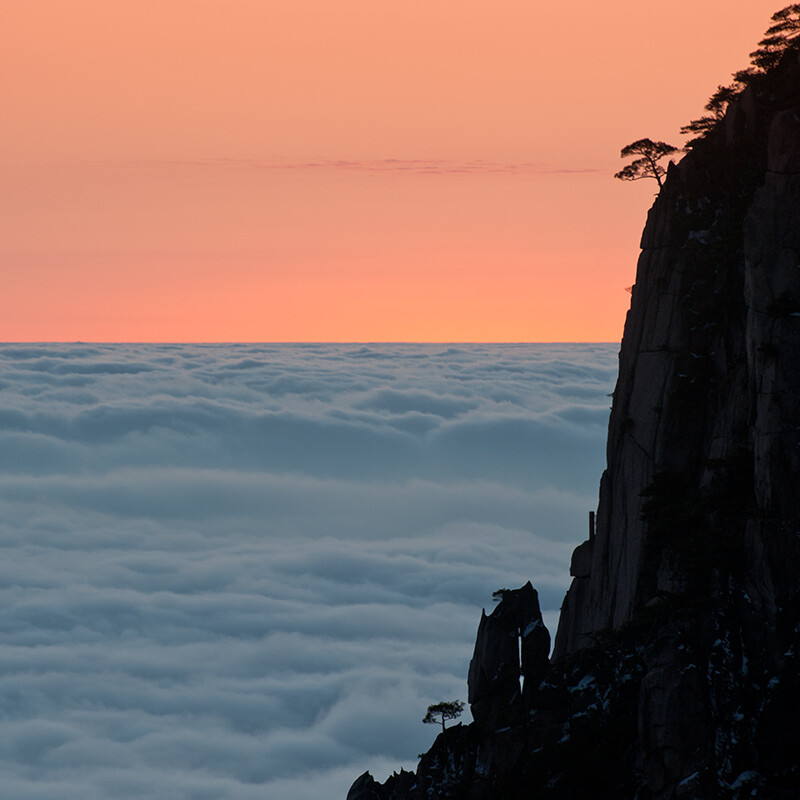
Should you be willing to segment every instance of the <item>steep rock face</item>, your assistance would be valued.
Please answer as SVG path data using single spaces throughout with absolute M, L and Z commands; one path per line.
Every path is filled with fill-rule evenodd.
M 669 171 L 668 179 L 648 217 L 632 302 L 624 333 L 607 446 L 608 467 L 601 481 L 596 536 L 591 544 L 590 567 L 571 586 L 560 622 L 554 655 L 559 658 L 587 643 L 581 636 L 619 628 L 661 595 L 681 594 L 708 578 L 709 550 L 718 556 L 719 545 L 737 550 L 750 566 L 754 602 L 770 617 L 785 599 L 784 588 L 794 592 L 798 570 L 797 538 L 800 404 L 798 357 L 800 345 L 800 140 L 798 64 L 786 63 L 767 85 L 749 87 L 732 107 L 723 129 Z M 665 508 L 671 496 L 682 508 Z
M 526 678 L 521 701 L 518 671 L 527 669 L 517 650 L 531 586 L 516 591 L 481 623 L 470 673 L 470 699 L 476 723 L 446 731 L 422 759 L 413 783 L 389 796 L 387 785 L 365 782 L 371 792 L 350 799 L 417 800 L 424 798 L 594 800 L 787 800 L 800 797 L 800 283 L 800 61 L 794 51 L 777 68 L 751 82 L 713 132 L 670 170 L 645 226 L 635 288 L 623 338 L 608 437 L 607 470 L 602 477 L 595 535 L 576 549 L 572 561 L 573 582 L 564 601 L 553 656 L 545 672 L 541 657 Z

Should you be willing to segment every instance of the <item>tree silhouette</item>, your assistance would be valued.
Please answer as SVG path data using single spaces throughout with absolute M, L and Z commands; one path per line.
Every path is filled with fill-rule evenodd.
M 718 86 L 717 90 L 705 105 L 705 110 L 712 113 L 690 122 L 679 130 L 683 134 L 696 134 L 701 137 L 715 128 L 717 124 L 724 116 L 728 106 L 741 90 L 742 86 L 740 82 L 736 82 L 728 86 Z
M 800 33 L 800 4 L 791 4 L 772 15 L 771 19 L 773 23 L 767 30 L 765 37 L 759 43 L 759 48 L 750 54 L 751 60 L 755 67 L 765 71 L 776 65 L 781 59 L 788 48 L 796 43 L 795 41 Z
M 783 36 L 788 39 L 792 39 L 796 37 L 800 34 L 800 3 L 795 3 L 786 7 L 772 15 L 771 19 L 774 24 L 766 31 L 767 36 Z
M 695 134 L 696 138 L 689 141 L 685 144 L 685 149 L 693 147 L 709 133 L 713 130 L 724 116 L 730 103 L 742 90 L 747 80 L 739 79 L 738 74 L 734 76 L 734 83 L 727 86 L 719 85 L 716 91 L 705 105 L 705 110 L 711 113 L 692 121 L 680 129 L 681 134 Z
M 746 85 L 758 75 L 761 73 L 756 68 L 751 66 L 733 73 L 734 82 L 744 85 Z
M 706 105 L 705 110 L 711 113 L 694 120 L 680 129 L 681 134 L 693 134 L 697 137 L 686 143 L 685 149 L 691 148 L 701 141 L 713 130 L 724 116 L 731 101 L 752 81 L 776 65 L 790 48 L 797 48 L 800 43 L 800 3 L 794 3 L 774 13 L 771 18 L 773 24 L 766 30 L 764 38 L 760 41 L 758 49 L 751 53 L 751 66 L 733 74 L 734 82 L 728 86 L 719 86 Z
M 423 719 L 423 723 L 436 724 L 441 724 L 443 732 L 446 730 L 445 721 L 451 719 L 456 719 L 461 716 L 464 706 L 462 701 L 456 700 L 451 702 L 446 701 L 434 704 L 428 707 L 426 715 Z
M 628 145 L 621 150 L 620 157 L 625 158 L 633 156 L 640 156 L 614 175 L 615 178 L 626 181 L 633 181 L 651 177 L 657 181 L 659 188 L 663 186 L 663 179 L 667 171 L 659 163 L 662 158 L 678 152 L 678 148 L 672 146 L 664 142 L 655 142 L 646 137 Z

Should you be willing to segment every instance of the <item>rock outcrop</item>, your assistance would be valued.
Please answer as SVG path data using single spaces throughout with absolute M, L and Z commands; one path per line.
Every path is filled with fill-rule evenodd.
M 765 75 L 756 76 L 730 106 L 724 119 L 677 164 L 672 166 L 647 219 L 632 301 L 625 327 L 609 429 L 606 472 L 602 475 L 595 536 L 576 549 L 571 566 L 573 581 L 563 605 L 552 658 L 546 663 L 547 641 L 532 586 L 508 593 L 493 614 L 482 617 L 469 677 L 469 697 L 475 722 L 443 732 L 422 759 L 413 782 L 380 785 L 362 775 L 363 792 L 354 787 L 349 800 L 419 800 L 423 798 L 583 800 L 719 800 L 800 798 L 800 61 L 795 49 Z
M 543 622 L 536 591 L 529 582 L 519 590 L 501 590 L 500 602 L 491 615 L 482 614 L 468 676 L 468 698 L 475 725 L 485 730 L 491 730 L 520 725 L 531 710 L 533 697 L 549 667 L 550 636 Z

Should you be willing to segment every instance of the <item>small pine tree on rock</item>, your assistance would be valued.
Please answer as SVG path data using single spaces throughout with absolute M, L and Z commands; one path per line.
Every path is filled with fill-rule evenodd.
M 743 87 L 742 82 L 736 81 L 728 86 L 718 86 L 717 90 L 705 105 L 705 110 L 711 113 L 692 121 L 680 129 L 681 134 L 693 134 L 700 138 L 704 137 L 713 130 L 724 116 L 730 103 L 739 93 Z M 694 141 L 687 143 L 686 147 L 693 147 Z
M 463 711 L 464 705 L 462 701 L 456 700 L 450 702 L 444 701 L 429 706 L 426 715 L 422 721 L 427 724 L 441 724 L 443 732 L 446 730 L 446 720 L 456 719 L 460 717 Z
M 661 141 L 655 142 L 647 138 L 642 138 L 621 149 L 620 157 L 625 158 L 633 156 L 640 156 L 614 175 L 617 180 L 632 181 L 648 178 L 654 178 L 657 182 L 660 189 L 663 184 L 663 178 L 666 174 L 666 170 L 658 163 L 664 158 L 678 152 L 678 148 Z

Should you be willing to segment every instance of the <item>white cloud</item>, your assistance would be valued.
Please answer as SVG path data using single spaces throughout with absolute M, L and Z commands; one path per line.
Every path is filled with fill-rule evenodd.
M 584 536 L 586 512 L 595 505 L 616 356 L 611 345 L 237 345 L 19 345 L 0 348 L 0 602 L 0 712 L 5 720 L 0 752 L 5 797 L 15 798 L 262 798 L 310 800 L 345 796 L 348 785 L 367 767 L 380 778 L 401 765 L 409 768 L 436 733 L 419 721 L 430 701 L 466 697 L 466 673 L 482 605 L 490 606 L 492 590 L 533 580 L 551 626 L 565 590 L 571 547 Z

